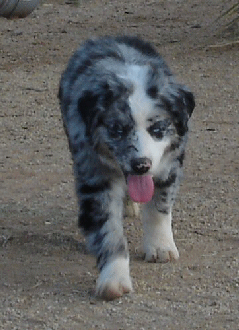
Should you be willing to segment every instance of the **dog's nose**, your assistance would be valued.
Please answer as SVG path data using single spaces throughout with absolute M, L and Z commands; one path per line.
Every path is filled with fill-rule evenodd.
M 136 158 L 131 161 L 131 166 L 133 170 L 135 173 L 140 175 L 144 174 L 148 172 L 152 165 L 152 161 L 149 159 L 145 157 L 143 158 Z

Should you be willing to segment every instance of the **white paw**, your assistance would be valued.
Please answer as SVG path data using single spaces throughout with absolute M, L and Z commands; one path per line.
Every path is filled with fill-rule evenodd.
M 116 299 L 120 297 L 124 294 L 132 291 L 132 284 L 129 272 L 129 259 L 122 258 L 118 258 L 105 266 L 102 270 L 97 281 L 96 290 L 96 294 L 102 298 L 108 300 L 112 300 Z
M 175 261 L 179 258 L 179 254 L 176 246 L 174 241 L 172 229 L 171 224 L 172 223 L 171 212 L 167 214 L 158 213 L 152 208 L 145 208 L 144 211 L 144 222 L 143 220 L 144 227 L 144 231 L 143 250 L 146 261 L 151 262 L 164 262 Z
M 177 248 L 173 240 L 169 240 L 166 242 L 155 242 L 145 243 L 143 247 L 144 257 L 145 255 L 145 260 L 148 262 L 163 262 L 163 263 L 171 261 L 172 262 L 176 261 L 179 257 L 179 253 Z

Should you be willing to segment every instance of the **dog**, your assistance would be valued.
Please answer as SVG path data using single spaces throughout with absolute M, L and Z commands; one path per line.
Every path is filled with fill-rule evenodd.
M 104 37 L 88 40 L 74 53 L 61 77 L 59 92 L 59 98 L 64 126 L 73 160 L 77 196 L 79 204 L 79 226 L 82 230 L 89 249 L 96 257 L 99 274 L 96 286 L 97 295 L 107 300 L 115 299 L 132 290 L 127 242 L 123 232 L 124 200 L 127 193 L 134 203 L 142 203 L 142 220 L 144 232 L 143 245 L 145 260 L 149 262 L 164 262 L 177 260 L 179 256 L 174 240 L 171 226 L 172 218 L 171 213 L 181 177 L 188 132 L 188 122 L 195 106 L 194 96 L 188 88 L 177 82 L 166 63 L 151 44 L 137 37 L 129 36 L 120 36 L 116 37 Z

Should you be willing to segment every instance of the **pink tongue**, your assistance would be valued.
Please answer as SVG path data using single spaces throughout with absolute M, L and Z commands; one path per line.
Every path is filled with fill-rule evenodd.
M 142 176 L 130 175 L 129 174 L 127 181 L 129 194 L 131 198 L 134 202 L 145 203 L 149 202 L 152 198 L 154 193 L 154 183 L 151 175 Z

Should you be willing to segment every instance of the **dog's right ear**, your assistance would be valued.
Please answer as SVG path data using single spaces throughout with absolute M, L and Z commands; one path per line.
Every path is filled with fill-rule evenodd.
M 87 118 L 90 114 L 92 109 L 94 109 L 97 103 L 98 97 L 98 95 L 96 95 L 91 91 L 84 91 L 83 95 L 79 98 L 78 103 L 78 109 L 80 112 L 82 116 L 83 120 Z
M 96 113 L 98 98 L 99 96 L 94 93 L 95 92 L 89 91 L 84 91 L 83 93 L 78 100 L 78 110 L 81 116 L 81 117 L 87 128 L 87 132 L 88 130 L 89 132 Z
M 97 88 L 93 88 L 90 90 L 85 90 L 82 94 L 78 100 L 78 110 L 87 128 L 87 130 L 91 131 L 97 126 L 98 122 L 102 115 L 108 108 L 112 103 L 114 99 L 114 95 L 112 90 L 107 82 L 97 86 Z

